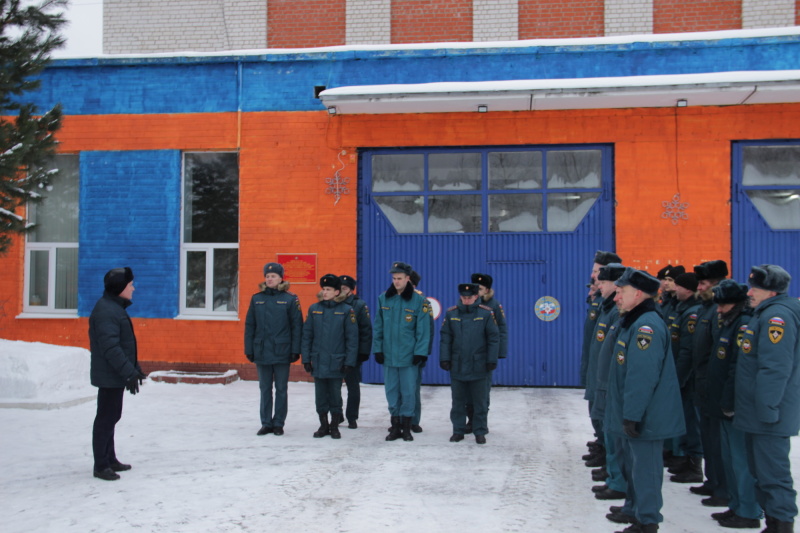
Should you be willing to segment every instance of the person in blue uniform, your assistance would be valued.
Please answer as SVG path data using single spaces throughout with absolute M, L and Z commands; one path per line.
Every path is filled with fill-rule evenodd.
M 615 343 L 613 368 L 610 373 L 605 425 L 609 433 L 613 434 L 620 454 L 622 472 L 627 484 L 626 500 L 621 510 L 606 515 L 609 520 L 620 523 L 633 523 L 625 532 L 650 533 L 657 531 L 663 518 L 660 512 L 663 502 L 661 490 L 663 477 L 663 441 L 681 434 L 685 431 L 681 408 L 680 396 L 673 358 L 670 353 L 669 333 L 654 301 L 661 282 L 646 272 L 629 268 L 616 282 L 617 290 L 615 301 L 623 316 Z
M 614 301 L 616 294 L 615 281 L 619 279 L 626 269 L 622 264 L 612 263 L 601 268 L 597 276 L 597 282 L 603 297 L 594 333 L 594 339 L 590 348 L 590 362 L 587 377 L 587 390 L 592 390 L 592 406 L 591 417 L 602 424 L 605 416 L 606 397 L 608 385 L 608 377 L 612 362 L 613 348 L 616 338 L 619 316 L 619 311 Z M 622 475 L 613 438 L 603 427 L 606 447 L 606 470 L 607 478 L 604 484 L 592 488 L 597 499 L 603 500 L 624 499 L 627 491 L 627 485 Z
M 422 407 L 421 402 L 421 393 L 422 377 L 424 369 L 427 363 L 427 358 L 417 367 L 418 371 L 417 380 L 415 388 L 415 407 L 412 419 L 411 431 L 415 433 L 420 433 L 424 430 L 420 427 Z M 415 292 L 427 300 L 424 294 L 418 287 L 421 281 L 421 275 L 413 270 L 410 276 L 410 281 L 414 288 Z M 428 302 L 429 319 L 431 331 L 429 346 L 425 355 L 429 356 L 432 350 L 433 341 L 434 321 L 432 308 Z
M 662 315 L 665 321 L 668 325 L 674 318 L 674 309 L 677 305 L 678 301 L 675 292 L 674 279 L 685 272 L 685 268 L 681 265 L 667 265 L 658 272 L 657 277 L 661 283 L 661 288 L 659 300 L 659 307 Z
M 589 364 L 589 349 L 593 341 L 594 330 L 599 313 L 599 307 L 603 299 L 599 292 L 597 284 L 597 276 L 601 267 L 613 263 L 622 263 L 621 259 L 616 253 L 600 250 L 595 253 L 591 274 L 591 283 L 590 292 L 587 302 L 589 306 L 584 324 L 580 371 L 580 386 L 587 387 L 587 375 Z M 601 422 L 590 417 L 592 425 L 595 440 L 586 442 L 590 452 L 581 457 L 586 463 L 586 467 L 605 466 L 606 454 L 603 431 Z M 584 396 L 588 403 L 589 414 L 592 409 L 592 400 L 588 391 Z
M 762 511 L 755 497 L 755 480 L 749 472 L 746 454 L 745 437 L 743 432 L 733 427 L 732 419 L 735 408 L 735 370 L 740 350 L 740 344 L 753 312 L 748 303 L 748 286 L 726 278 L 712 289 L 721 324 L 714 337 L 714 344 L 707 374 L 709 416 L 720 424 L 722 462 L 727 482 L 728 494 L 728 511 L 710 515 L 724 527 L 735 528 L 759 528 Z
M 488 401 L 489 391 L 486 385 L 487 376 L 496 368 L 499 351 L 499 330 L 492 309 L 480 303 L 478 285 L 470 283 L 458 285 L 460 300 L 457 305 L 449 308 L 445 315 L 440 332 L 440 367 L 444 370 L 450 372 L 452 403 L 450 414 L 453 431 L 450 442 L 458 442 L 463 440 L 466 428 L 467 412 L 465 407 L 470 399 L 474 407 L 473 427 L 476 443 L 485 445 L 488 428 Z
M 357 364 L 359 337 L 356 315 L 352 307 L 345 302 L 347 297 L 341 294 L 341 281 L 337 275 L 327 274 L 320 279 L 319 301 L 311 305 L 303 329 L 302 352 L 302 362 L 305 370 L 314 377 L 316 410 L 320 421 L 320 428 L 314 434 L 314 438 L 321 438 L 328 434 L 335 439 L 342 438 L 338 426 L 342 417 L 342 380 Z M 329 412 L 331 416 L 330 423 L 328 419 Z
M 391 265 L 392 285 L 380 295 L 373 325 L 373 344 L 372 349 L 377 363 L 383 365 L 385 390 L 391 422 L 391 429 L 386 441 L 394 441 L 401 437 L 406 441 L 414 441 L 411 429 L 415 406 L 415 389 L 419 370 L 418 366 L 426 361 L 430 343 L 431 330 L 429 305 L 426 299 L 415 292 L 410 280 L 410 276 L 413 270 L 411 266 L 402 262 L 396 262 Z
M 357 364 L 345 375 L 345 382 L 347 390 L 347 398 L 345 410 L 345 415 L 350 429 L 356 429 L 359 416 L 360 404 L 360 384 L 362 377 L 362 364 L 369 359 L 372 345 L 372 325 L 368 305 L 355 292 L 358 280 L 348 275 L 340 275 L 341 285 L 341 293 L 345 298 L 344 302 L 351 306 L 355 312 L 359 335 Z
M 281 264 L 271 262 L 265 265 L 263 271 L 265 282 L 260 285 L 260 291 L 252 296 L 246 318 L 244 339 L 245 353 L 248 360 L 256 364 L 259 378 L 261 427 L 256 434 L 260 436 L 272 433 L 279 436 L 284 434 L 284 427 L 288 409 L 288 384 L 290 364 L 300 359 L 303 321 L 299 298 L 289 291 L 290 283 L 283 280 L 284 270 Z
M 792 277 L 781 266 L 766 264 L 752 267 L 749 279 L 750 289 L 748 293 L 754 313 L 743 336 L 736 368 L 735 393 L 735 409 L 733 415 L 733 427 L 745 432 L 745 442 L 750 471 L 756 480 L 756 496 L 765 513 L 768 531 L 778 533 L 792 532 L 797 506 L 789 459 L 790 437 L 797 435 L 800 428 L 800 301 L 786 294 Z

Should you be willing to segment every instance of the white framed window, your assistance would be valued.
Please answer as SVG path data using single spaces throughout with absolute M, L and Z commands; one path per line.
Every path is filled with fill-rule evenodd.
M 185 318 L 226 318 L 238 316 L 239 188 L 238 154 L 227 152 L 188 152 L 183 154 L 183 185 L 181 261 L 180 266 L 180 315 Z
M 78 296 L 79 198 L 79 156 L 75 154 L 58 154 L 51 159 L 46 167 L 60 171 L 47 187 L 37 191 L 43 198 L 40 202 L 27 204 L 28 219 L 33 226 L 26 236 L 24 268 L 24 312 L 39 315 L 49 314 L 58 316 L 67 315 L 77 316 Z

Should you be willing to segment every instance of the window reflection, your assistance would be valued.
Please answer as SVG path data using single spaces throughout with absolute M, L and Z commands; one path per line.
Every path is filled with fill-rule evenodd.
M 543 211 L 541 194 L 498 194 L 489 196 L 489 232 L 538 232 L 543 230 L 542 223 Z
M 597 188 L 601 187 L 602 157 L 601 150 L 576 150 L 564 151 L 560 150 L 547 152 L 547 188 Z
M 488 156 L 489 182 L 489 189 L 497 190 L 508 189 L 537 189 L 542 187 L 542 154 L 538 151 L 532 152 L 491 152 Z
M 553 193 L 548 195 L 547 202 L 547 230 L 551 232 L 568 231 L 574 231 L 589 211 L 592 206 L 599 196 L 599 193 Z
M 749 146 L 743 148 L 743 185 L 747 186 L 762 185 L 771 185 L 794 186 L 800 185 L 800 146 Z
M 749 190 L 746 192 L 751 201 L 764 219 L 772 229 L 782 230 L 791 229 L 800 229 L 800 189 L 792 190 Z
M 472 233 L 481 231 L 481 195 L 448 195 L 446 196 L 433 196 L 429 197 L 428 231 L 432 233 Z
M 384 214 L 398 233 L 422 233 L 424 230 L 424 200 L 422 196 L 386 196 L 382 197 L 374 197 Z
M 430 190 L 478 190 L 481 186 L 481 153 L 450 153 L 448 154 L 429 154 L 429 183 Z
M 424 154 L 390 154 L 386 155 L 372 155 L 372 192 L 394 192 L 417 191 L 423 190 L 424 180 Z

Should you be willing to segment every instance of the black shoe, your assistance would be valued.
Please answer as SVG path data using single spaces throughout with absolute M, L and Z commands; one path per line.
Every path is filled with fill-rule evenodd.
M 605 491 L 608 487 L 608 485 L 607 484 L 604 484 L 600 485 L 596 485 L 591 488 L 591 489 L 593 493 L 597 493 Z
M 465 432 L 467 434 L 471 434 L 473 430 L 471 417 L 470 419 L 467 420 Z
M 411 431 L 415 433 L 419 433 L 423 432 L 423 430 L 420 425 L 412 424 L 411 429 Z
M 111 481 L 120 479 L 120 476 L 116 473 L 110 468 L 106 468 L 100 471 L 96 470 L 93 471 L 93 477 L 101 479 Z
M 348 421 L 348 428 L 350 429 L 354 429 L 358 428 L 357 421 L 355 420 L 352 420 Z
M 276 436 L 280 436 L 284 434 L 284 432 L 283 427 L 274 427 L 273 432 L 274 435 Z
M 774 518 L 773 527 L 773 531 L 776 533 L 794 533 L 794 527 L 793 529 L 794 522 L 788 522 L 780 521 Z
M 684 470 L 688 461 L 688 457 L 684 456 L 676 456 L 672 455 L 664 460 L 664 467 L 669 469 L 670 473 L 678 473 Z
M 320 422 L 320 426 L 317 431 L 313 433 L 313 438 L 322 438 L 329 434 L 329 430 L 330 426 L 329 427 L 328 417 L 327 413 L 318 413 L 319 420 Z
M 728 507 L 729 500 L 727 498 L 723 498 L 714 496 L 701 500 L 701 502 L 704 506 L 711 507 Z
M 624 500 L 626 497 L 626 493 L 622 492 L 608 488 L 601 492 L 595 493 L 595 498 L 601 500 Z
M 464 439 L 464 435 L 455 433 L 450 437 L 449 441 L 452 442 L 459 442 L 463 440 Z
M 610 506 L 609 508 L 609 512 L 612 513 L 621 513 L 623 508 L 622 506 Z
M 392 441 L 396 440 L 401 437 L 402 433 L 401 418 L 392 416 L 391 419 L 391 425 L 389 435 L 386 436 L 385 441 Z
M 332 439 L 339 439 L 341 438 L 341 434 L 338 427 L 338 422 L 334 423 L 331 423 L 329 427 L 329 433 Z
M 615 532 L 616 533 L 642 533 L 643 531 L 640 526 L 639 524 L 632 524 L 623 530 Z
M 735 512 L 731 509 L 729 509 L 723 512 L 712 513 L 711 516 L 713 519 L 718 520 L 725 518 L 731 518 L 729 517 L 735 516 Z
M 484 444 L 486 443 L 486 439 L 485 435 L 475 435 L 475 440 L 477 444 Z
M 591 459 L 585 462 L 585 466 L 590 467 L 600 467 L 606 465 L 606 455 L 604 450 L 603 453 L 595 456 Z
M 609 475 L 605 469 L 606 468 L 601 468 L 603 469 L 598 469 L 599 471 L 597 472 L 593 471 L 592 474 L 592 480 L 597 482 L 601 482 L 606 480 L 607 478 L 608 480 Z
M 114 472 L 118 472 L 131 470 L 132 466 L 128 464 L 124 464 L 118 461 L 114 461 L 110 463 L 110 467 Z
M 404 441 L 413 441 L 414 439 L 411 430 L 411 417 L 402 417 L 402 437 Z
M 713 490 L 705 485 L 701 485 L 699 486 L 689 487 L 690 492 L 697 495 L 709 496 L 713 496 Z
M 268 433 L 272 433 L 273 429 L 272 427 L 264 426 L 262 426 L 257 433 L 258 436 L 262 436 L 268 434 Z
M 740 517 L 737 515 L 733 514 L 733 516 L 720 519 L 719 522 L 720 526 L 724 527 L 741 529 L 744 528 L 753 528 L 755 529 L 760 528 L 760 520 Z
M 688 470 L 682 473 L 670 476 L 670 481 L 677 483 L 699 483 L 703 482 L 703 474 L 694 472 Z
M 633 516 L 626 514 L 621 511 L 617 512 L 613 512 L 606 514 L 606 518 L 611 521 L 616 523 L 627 524 L 637 524 L 637 519 Z
M 639 527 L 639 531 L 642 533 L 653 533 L 657 532 L 659 528 L 658 524 L 652 523 L 650 524 L 640 524 Z

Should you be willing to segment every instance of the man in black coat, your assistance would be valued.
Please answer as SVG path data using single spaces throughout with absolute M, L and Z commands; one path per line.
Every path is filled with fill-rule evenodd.
M 97 411 L 93 427 L 94 477 L 106 480 L 115 480 L 120 478 L 117 472 L 129 470 L 131 466 L 120 462 L 116 457 L 114 441 L 115 424 L 121 419 L 124 392 L 126 388 L 134 395 L 138 392 L 141 382 L 146 376 L 137 362 L 137 346 L 132 324 L 125 308 L 131 305 L 131 298 L 134 291 L 132 270 L 128 267 L 111 269 L 104 277 L 105 294 L 97 301 L 89 319 L 89 335 L 91 355 L 90 383 L 98 388 Z

